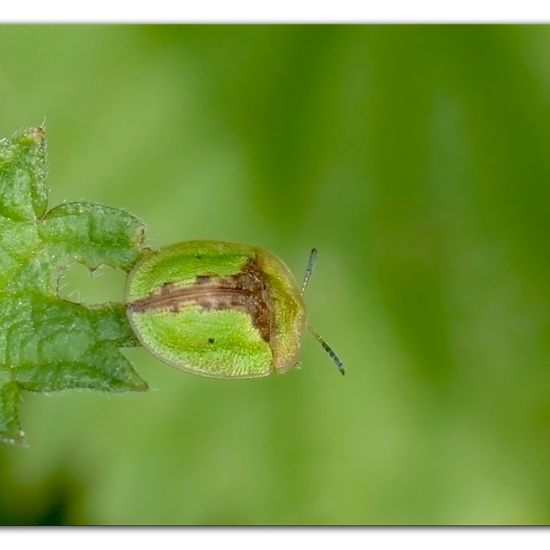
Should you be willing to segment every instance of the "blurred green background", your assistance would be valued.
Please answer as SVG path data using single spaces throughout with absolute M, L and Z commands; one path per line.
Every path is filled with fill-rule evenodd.
M 165 366 L 139 348 L 126 353 L 154 390 L 145 395 L 113 396 L 75 392 L 49 396 L 26 393 L 21 416 L 29 439 L 29 448 L 0 447 L 0 524 L 377 524 L 550 523 L 550 26 L 4 26 L 0 28 L 0 136 L 47 120 L 52 206 L 64 200 L 89 200 L 127 209 L 146 220 L 151 247 L 196 238 L 233 240 L 265 246 L 283 258 L 301 280 L 310 247 L 319 247 L 319 263 L 307 294 L 311 322 L 344 358 L 349 373 L 343 379 L 312 337 L 304 338 L 303 369 L 257 381 L 215 381 L 187 375 Z M 90 302 L 122 298 L 124 275 L 109 269 L 94 279 L 78 266 L 65 277 L 64 296 Z

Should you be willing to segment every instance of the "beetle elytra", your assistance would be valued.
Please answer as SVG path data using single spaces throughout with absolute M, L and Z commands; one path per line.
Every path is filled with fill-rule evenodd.
M 317 254 L 314 248 L 311 253 L 302 286 L 298 287 L 290 271 L 279 258 L 262 248 L 223 241 L 186 241 L 154 251 L 148 250 L 129 273 L 126 294 L 127 314 L 132 327 L 142 345 L 163 362 L 190 373 L 213 378 L 255 378 L 286 371 L 297 365 L 304 332 L 308 329 L 333 359 L 343 375 L 344 369 L 341 360 L 319 334 L 308 325 L 303 295 L 313 270 Z

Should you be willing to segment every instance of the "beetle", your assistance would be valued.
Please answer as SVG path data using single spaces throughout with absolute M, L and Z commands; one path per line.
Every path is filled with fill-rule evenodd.
M 197 240 L 178 243 L 155 251 L 148 249 L 129 273 L 125 300 L 128 319 L 141 344 L 161 361 L 186 372 L 207 377 L 236 379 L 261 377 L 274 373 L 281 374 L 298 365 L 298 357 L 305 329 L 309 330 L 331 357 L 342 374 L 344 370 L 342 361 L 320 335 L 308 325 L 303 296 L 317 259 L 317 249 L 311 251 L 302 286 L 298 286 L 292 274 L 282 260 L 263 248 L 225 241 Z

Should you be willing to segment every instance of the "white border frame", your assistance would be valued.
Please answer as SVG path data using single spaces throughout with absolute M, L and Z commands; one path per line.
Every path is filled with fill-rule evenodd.
M 414 0 L 332 0 L 282 0 L 271 2 L 255 0 L 200 0 L 196 1 L 158 0 L 151 2 L 121 2 L 102 0 L 80 2 L 57 0 L 20 0 L 16 2 L 6 2 L 0 15 L 0 22 L 23 23 L 68 23 L 72 22 L 93 23 L 267 23 L 370 23 L 507 22 L 550 22 L 550 3 L 539 0 L 525 0 L 513 2 L 509 0 Z

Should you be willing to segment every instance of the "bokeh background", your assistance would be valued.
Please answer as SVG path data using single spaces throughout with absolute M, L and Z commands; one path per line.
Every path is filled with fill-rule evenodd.
M 200 237 L 259 244 L 280 255 L 301 279 L 310 247 L 320 248 L 319 264 L 307 293 L 311 322 L 344 358 L 349 372 L 343 378 L 312 337 L 305 337 L 302 368 L 282 376 L 253 381 L 217 381 L 186 375 L 157 361 L 140 348 L 126 352 L 153 390 L 147 394 L 118 396 L 71 392 L 48 396 L 26 393 L 21 414 L 30 444 L 27 448 L 0 447 L 0 524 L 550 524 L 550 26 L 286 26 L 0 26 L 0 136 L 47 120 L 52 206 L 64 200 L 88 200 L 128 209 L 148 222 L 148 243 L 154 247 Z M 76 266 L 64 279 L 63 294 L 87 302 L 122 299 L 125 275 L 106 268 L 99 278 Z

